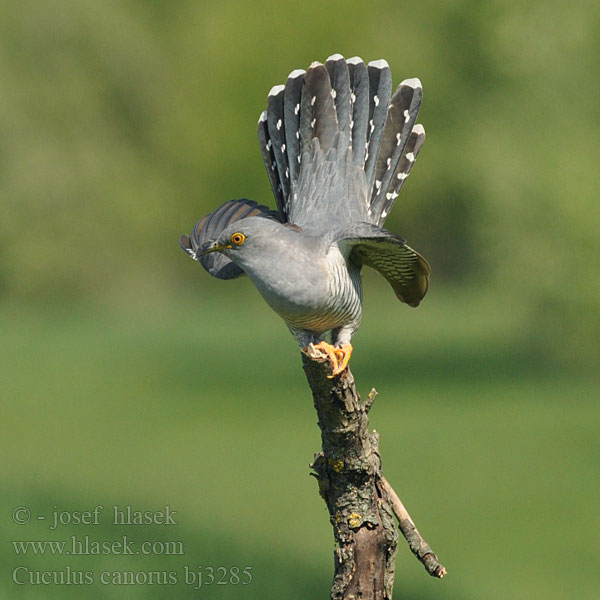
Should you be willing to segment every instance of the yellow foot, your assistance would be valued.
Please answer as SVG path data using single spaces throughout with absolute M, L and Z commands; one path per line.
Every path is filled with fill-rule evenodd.
M 332 365 L 332 373 L 327 377 L 332 378 L 346 369 L 353 349 L 349 343 L 339 348 L 327 343 L 327 342 L 322 341 L 312 347 L 322 352 L 328 356 Z
M 335 353 L 338 359 L 337 366 L 333 369 L 331 377 L 335 376 L 343 371 L 347 368 L 353 348 L 351 344 L 346 344 L 339 348 L 335 348 Z

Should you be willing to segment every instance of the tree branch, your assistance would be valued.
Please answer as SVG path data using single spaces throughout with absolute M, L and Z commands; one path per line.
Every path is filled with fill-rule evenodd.
M 440 579 L 446 574 L 446 570 L 430 547 L 421 536 L 408 512 L 402 502 L 385 477 L 381 475 L 378 482 L 382 495 L 386 497 L 398 521 L 400 529 L 414 555 L 420 560 L 429 574 Z
M 365 402 L 361 403 L 351 372 L 347 370 L 335 378 L 328 378 L 330 364 L 327 358 L 309 346 L 302 354 L 303 367 L 312 392 L 322 438 L 322 451 L 316 455 L 311 467 L 319 485 L 319 491 L 328 508 L 336 545 L 334 553 L 334 577 L 330 596 L 332 600 L 359 598 L 366 600 L 389 600 L 392 596 L 398 535 L 394 522 L 394 514 L 399 519 L 402 531 L 415 555 L 423 562 L 429 572 L 441 578 L 446 571 L 420 536 L 398 497 L 382 475 L 377 433 L 368 429 L 368 414 L 377 393 L 372 389 Z

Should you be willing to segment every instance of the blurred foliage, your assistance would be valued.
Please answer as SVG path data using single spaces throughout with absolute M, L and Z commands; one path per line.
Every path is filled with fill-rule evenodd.
M 230 197 L 248 197 L 273 204 L 255 138 L 255 123 L 271 85 L 283 81 L 289 71 L 335 52 L 371 59 L 386 57 L 397 80 L 417 75 L 424 82 L 425 102 L 420 116 L 430 138 L 387 226 L 408 238 L 433 263 L 433 285 L 474 283 L 497 293 L 498 303 L 512 305 L 521 319 L 522 343 L 573 362 L 593 364 L 599 357 L 600 306 L 597 188 L 600 125 L 597 100 L 600 95 L 600 5 L 590 0 L 531 2 L 457 0 L 443 3 L 427 1 L 408 6 L 395 2 L 273 3 L 162 1 L 25 0 L 0 5 L 0 193 L 6 208 L 0 227 L 0 292 L 8 299 L 120 301 L 135 294 L 167 296 L 202 274 L 178 253 L 176 238 L 206 212 Z
M 333 561 L 331 525 L 308 466 L 320 445 L 319 430 L 298 354 L 284 326 L 256 294 L 249 294 L 244 312 L 213 295 L 200 304 L 192 297 L 168 313 L 149 298 L 116 313 L 63 306 L 38 310 L 0 308 L 0 320 L 5 323 L 0 351 L 0 376 L 6 401 L 0 426 L 1 479 L 0 510 L 0 598 L 179 598 L 296 600 L 327 597 Z M 511 310 L 499 311 L 492 322 L 488 317 L 496 298 L 465 289 L 451 295 L 434 295 L 427 311 L 399 311 L 393 294 L 368 294 L 364 326 L 357 335 L 352 369 L 362 394 L 375 384 L 379 393 L 370 415 L 371 426 L 379 432 L 384 473 L 401 495 L 416 524 L 450 571 L 442 582 L 428 576 L 402 540 L 398 549 L 396 597 L 420 600 L 504 600 L 508 598 L 595 599 L 600 584 L 598 535 L 600 515 L 593 500 L 600 493 L 597 380 L 592 377 L 574 379 L 512 344 Z M 10 540 L 69 540 L 72 535 L 98 540 L 182 541 L 185 555 L 16 556 Z M 102 571 L 176 571 L 178 585 L 14 585 L 10 579 L 17 564 L 36 571 L 72 569 L 94 572 L 97 583 Z M 183 583 L 183 567 L 252 566 L 253 580 L 249 586 L 219 585 L 195 590 Z M 90 510 L 99 503 L 106 508 L 98 525 L 66 525 L 50 532 L 48 520 L 16 525 L 9 518 L 15 506 L 27 506 L 35 517 L 57 511 Z M 128 505 L 150 511 L 169 505 L 179 525 L 116 526 L 111 523 L 112 505 Z M 238 295 L 251 290 L 246 280 L 230 282 Z
M 336 52 L 389 61 L 395 82 L 418 75 L 426 94 L 420 118 L 429 138 L 386 226 L 404 236 L 432 262 L 430 295 L 416 312 L 401 306 L 378 275 L 366 271 L 364 319 L 351 363 L 362 392 L 375 384 L 380 393 L 370 417 L 380 433 L 384 470 L 450 573 L 443 582 L 432 580 L 401 544 L 398 556 L 397 595 L 422 599 L 597 598 L 598 528 L 598 389 L 596 380 L 573 366 L 595 367 L 600 357 L 600 268 L 597 164 L 600 146 L 600 4 L 587 0 L 533 2 L 456 0 L 418 3 L 307 0 L 293 3 L 185 0 L 25 0 L 0 3 L 0 197 L 5 207 L 0 224 L 0 374 L 3 415 L 0 425 L 3 488 L 0 526 L 3 539 L 54 539 L 38 522 L 16 527 L 6 515 L 20 503 L 41 514 L 55 505 L 76 511 L 99 504 L 137 504 L 148 510 L 169 503 L 182 516 L 176 538 L 185 541 L 186 557 L 85 557 L 73 564 L 96 570 L 181 568 L 183 564 L 253 565 L 255 578 L 248 588 L 128 587 L 15 587 L 9 580 L 17 558 L 8 542 L 2 548 L 1 597 L 96 598 L 295 598 L 324 597 L 331 577 L 332 541 L 327 515 L 307 468 L 320 439 L 294 341 L 245 278 L 227 283 L 211 278 L 181 253 L 176 238 L 225 199 L 244 196 L 273 205 L 254 131 L 268 91 L 291 71 Z M 83 533 L 110 540 L 128 532 L 102 526 Z M 31 568 L 63 567 L 65 561 L 30 556 Z M 162 539 L 170 533 L 150 527 L 136 530 L 138 537 Z M 58 540 L 81 532 L 74 526 L 56 534 Z

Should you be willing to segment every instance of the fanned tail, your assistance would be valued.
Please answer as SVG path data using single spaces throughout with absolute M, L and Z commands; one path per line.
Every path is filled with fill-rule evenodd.
M 415 124 L 422 97 L 421 85 L 418 79 L 407 79 L 398 86 L 390 100 L 392 81 L 389 66 L 385 60 L 372 61 L 367 66 L 358 56 L 345 60 L 340 54 L 329 56 L 325 64 L 313 63 L 306 71 L 296 70 L 289 75 L 285 84 L 273 87 L 268 95 L 267 110 L 261 114 L 258 125 L 259 142 L 281 221 L 289 221 L 292 217 L 296 223 L 314 228 L 318 218 L 327 219 L 335 206 L 342 221 L 362 220 L 381 225 L 389 213 L 425 139 L 424 127 Z M 320 198 L 318 203 L 310 198 L 316 194 Z

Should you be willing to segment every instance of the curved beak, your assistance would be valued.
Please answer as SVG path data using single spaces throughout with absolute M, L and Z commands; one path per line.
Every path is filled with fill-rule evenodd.
M 215 242 L 208 242 L 199 249 L 198 254 L 205 255 L 214 252 L 219 252 L 225 249 L 231 249 L 231 245 L 220 245 Z

